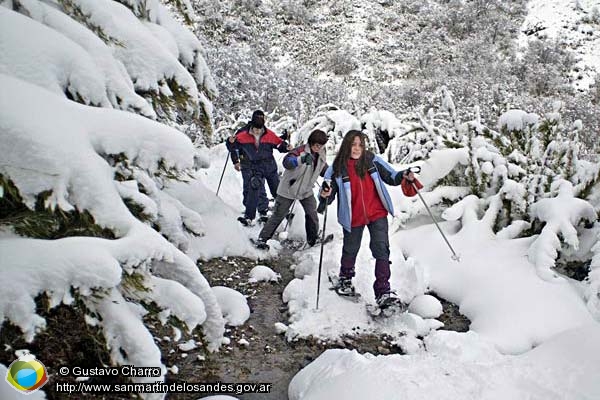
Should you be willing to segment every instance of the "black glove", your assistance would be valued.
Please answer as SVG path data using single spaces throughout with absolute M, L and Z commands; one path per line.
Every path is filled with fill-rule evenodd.
M 317 208 L 317 212 L 320 214 L 323 214 L 325 210 L 328 205 L 328 199 L 326 198 L 319 197 L 319 203 Z
M 281 132 L 283 133 L 279 136 L 282 140 L 287 141 L 287 140 L 289 137 L 288 131 L 289 130 L 285 129 Z
M 301 162 L 307 165 L 313 164 L 314 158 L 311 153 L 305 153 L 305 154 L 301 156 Z

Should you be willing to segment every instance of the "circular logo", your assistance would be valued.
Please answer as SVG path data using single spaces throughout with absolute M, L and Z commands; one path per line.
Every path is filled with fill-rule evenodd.
M 48 379 L 47 373 L 44 365 L 40 361 L 36 360 L 34 356 L 30 354 L 25 354 L 18 359 L 11 363 L 7 371 L 6 380 L 10 385 L 20 392 L 25 393 L 31 393 L 40 389 L 43 385 L 47 383 Z

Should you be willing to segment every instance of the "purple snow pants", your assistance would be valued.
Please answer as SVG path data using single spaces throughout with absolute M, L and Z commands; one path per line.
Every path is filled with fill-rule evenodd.
M 375 220 L 367 225 L 370 235 L 370 249 L 374 258 L 376 259 L 375 268 L 375 275 L 376 279 L 373 287 L 376 298 L 390 291 L 390 285 L 389 280 L 391 275 L 389 257 L 390 256 L 387 217 Z M 344 236 L 341 261 L 340 273 L 340 277 L 351 278 L 355 276 L 355 265 L 356 257 L 360 248 L 363 233 L 365 226 L 352 227 L 351 232 L 343 230 Z

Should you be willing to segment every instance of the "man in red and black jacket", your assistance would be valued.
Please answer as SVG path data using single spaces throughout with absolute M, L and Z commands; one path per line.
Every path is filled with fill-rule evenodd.
M 264 191 L 265 179 L 272 194 L 276 194 L 279 181 L 277 165 L 273 156 L 273 150 L 277 149 L 280 153 L 286 153 L 291 147 L 286 142 L 265 126 L 265 116 L 261 110 L 255 110 L 250 123 L 227 140 L 226 145 L 231 154 L 235 169 L 242 172 L 245 210 L 243 217 L 237 219 L 245 226 L 250 225 L 256 216 L 261 190 Z

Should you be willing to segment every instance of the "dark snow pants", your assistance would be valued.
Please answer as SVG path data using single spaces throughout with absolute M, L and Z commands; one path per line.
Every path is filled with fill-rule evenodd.
M 375 220 L 367 225 L 370 235 L 370 249 L 373 256 L 376 260 L 375 267 L 375 275 L 376 279 L 373 287 L 376 298 L 390 291 L 390 285 L 389 280 L 391 275 L 389 257 L 390 256 L 387 217 Z M 350 232 L 343 230 L 344 235 L 340 271 L 340 277 L 351 278 L 355 277 L 355 267 L 356 257 L 360 248 L 363 233 L 365 225 L 357 227 L 352 227 Z
M 268 209 L 268 202 L 265 195 L 264 200 L 260 203 L 260 192 L 265 193 L 264 185 L 266 180 L 272 195 L 276 195 L 279 182 L 279 177 L 276 164 L 274 159 L 270 160 L 251 163 L 249 167 L 242 167 L 242 171 L 244 184 L 244 192 L 246 192 L 245 210 L 244 217 L 248 219 L 253 220 L 256 216 L 257 207 L 262 213 Z M 254 178 L 255 185 L 252 184 Z
M 277 196 L 273 213 L 265 224 L 259 235 L 259 238 L 265 241 L 271 238 L 280 224 L 288 213 L 294 200 L 286 198 L 281 196 Z M 303 208 L 305 213 L 305 226 L 307 243 L 312 246 L 316 241 L 318 234 L 318 223 L 317 204 L 314 196 L 312 195 L 299 201 Z
M 243 201 L 242 201 L 244 208 L 246 208 L 248 199 L 248 193 L 250 189 L 252 173 L 253 172 L 242 169 L 243 189 Z M 257 208 L 260 213 L 266 213 L 268 210 L 268 200 L 264 184 L 259 188 L 259 195 L 257 203 Z

